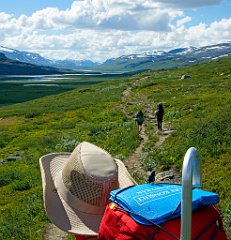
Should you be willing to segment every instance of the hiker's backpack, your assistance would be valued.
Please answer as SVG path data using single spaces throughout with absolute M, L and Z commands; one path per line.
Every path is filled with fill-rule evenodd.
M 110 197 L 111 202 L 107 206 L 103 217 L 101 223 L 99 231 L 99 240 L 145 240 L 149 239 L 160 240 L 173 240 L 180 239 L 181 235 L 181 220 L 180 216 L 181 212 L 180 208 L 181 202 L 181 195 L 182 189 L 181 185 L 173 184 L 144 184 L 116 190 L 111 192 Z M 192 207 L 193 211 L 192 216 L 192 240 L 227 240 L 227 238 L 223 228 L 221 217 L 214 205 L 219 202 L 219 195 L 199 189 L 193 189 L 192 194 Z
M 142 111 L 140 110 L 136 115 L 135 119 L 138 124 L 141 125 L 144 121 L 144 115 Z

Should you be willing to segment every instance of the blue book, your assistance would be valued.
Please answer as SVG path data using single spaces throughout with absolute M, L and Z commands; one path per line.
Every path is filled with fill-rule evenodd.
M 132 186 L 127 188 L 114 190 L 110 194 L 110 200 L 115 202 L 119 204 L 122 208 L 128 211 L 133 219 L 139 223 L 146 225 L 160 224 L 174 218 L 180 217 L 181 213 L 181 202 L 182 186 L 178 184 L 160 184 L 145 184 Z M 219 201 L 219 196 L 218 194 L 206 191 L 196 188 L 192 189 L 192 210 L 195 210 L 203 206 L 207 206 L 213 204 L 217 204 Z

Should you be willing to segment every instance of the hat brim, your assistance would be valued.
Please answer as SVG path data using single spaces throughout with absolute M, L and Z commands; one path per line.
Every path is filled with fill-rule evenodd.
M 80 211 L 69 206 L 67 202 L 60 196 L 56 190 L 55 183 L 55 179 L 57 175 L 61 172 L 64 167 L 66 162 L 72 153 L 52 153 L 41 157 L 39 160 L 42 179 L 43 192 L 43 196 L 45 209 L 49 219 L 53 223 L 58 227 L 63 230 L 74 234 L 85 235 L 97 235 L 103 214 L 91 214 Z M 136 184 L 135 180 L 131 177 L 121 160 L 115 159 L 115 161 L 118 167 L 118 176 L 119 188 L 123 188 L 132 185 Z

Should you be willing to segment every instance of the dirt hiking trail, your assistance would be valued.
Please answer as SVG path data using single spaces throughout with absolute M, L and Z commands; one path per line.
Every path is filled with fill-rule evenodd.
M 145 104 L 146 108 L 146 115 L 144 123 L 141 128 L 140 134 L 141 142 L 132 154 L 123 160 L 125 165 L 134 175 L 140 179 L 145 179 L 149 176 L 150 172 L 145 171 L 142 166 L 142 159 L 145 158 L 145 154 L 142 150 L 144 145 L 148 140 L 148 136 L 145 133 L 146 127 L 148 122 L 152 122 L 153 124 L 157 125 L 156 120 L 152 115 L 152 107 L 149 103 Z M 58 228 L 54 224 L 50 223 L 46 226 L 43 236 L 43 240 L 68 240 L 68 234 Z M 163 132 L 158 131 L 155 133 L 159 135 L 159 139 L 153 146 L 153 148 L 158 147 L 169 137 L 173 130 L 169 130 L 169 126 L 163 123 Z M 122 94 L 120 107 L 122 112 L 128 117 L 130 116 L 126 111 L 126 106 L 127 102 L 126 101 L 132 93 L 131 88 L 127 88 Z M 159 180 L 162 181 L 169 177 L 168 176 L 172 177 L 173 173 L 172 174 L 170 170 L 169 174 L 159 175 Z M 134 102 L 133 102 L 133 104 L 139 104 Z M 146 79 L 144 78 L 139 80 Z

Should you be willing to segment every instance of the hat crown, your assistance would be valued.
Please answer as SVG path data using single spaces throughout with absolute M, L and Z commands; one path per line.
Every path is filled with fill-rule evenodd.
M 84 202 L 89 204 L 93 206 L 105 206 L 108 201 L 110 192 L 115 189 L 119 187 L 118 178 L 118 169 L 117 165 L 111 155 L 104 150 L 94 145 L 87 142 L 83 142 L 76 147 L 70 156 L 62 172 L 62 176 L 63 182 L 65 186 L 73 196 Z

